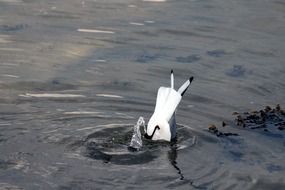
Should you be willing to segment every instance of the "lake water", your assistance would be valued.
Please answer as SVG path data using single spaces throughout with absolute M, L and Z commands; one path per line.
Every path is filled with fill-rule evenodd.
M 285 165 L 284 161 L 285 135 L 284 130 L 277 130 L 274 125 L 267 129 L 256 130 L 236 125 L 234 112 L 248 112 L 262 109 L 267 105 L 274 107 L 278 104 L 285 108 L 285 3 L 281 0 L 264 1 L 228 0 L 169 0 L 165 1 L 121 0 L 61 0 L 0 0 L 0 189 L 85 189 L 285 189 Z M 178 123 L 177 141 L 172 143 L 150 142 L 143 139 L 143 148 L 139 151 L 132 151 L 128 148 L 132 135 L 133 127 L 141 115 L 147 122 L 154 109 L 157 90 L 160 86 L 170 86 L 170 69 L 174 69 L 176 89 L 191 76 L 196 77 L 178 107 L 176 119 Z M 238 136 L 223 136 L 208 132 L 208 125 L 216 125 L 221 132 L 237 134 Z M 226 123 L 227 127 L 222 127 L 222 122 Z

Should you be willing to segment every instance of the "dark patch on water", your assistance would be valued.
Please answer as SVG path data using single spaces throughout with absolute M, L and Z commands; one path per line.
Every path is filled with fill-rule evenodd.
M 184 30 L 168 29 L 161 29 L 163 30 L 159 30 L 158 33 L 164 33 L 177 36 L 186 37 L 201 38 L 206 39 L 204 38 L 215 39 L 226 41 L 236 41 L 234 40 L 229 38 L 221 37 L 220 37 L 216 35 L 209 35 L 203 34 L 200 32 L 196 32 Z
M 7 25 L 0 25 L 0 31 L 5 32 L 14 32 L 22 30 L 28 27 L 28 26 L 27 24 L 23 24 L 9 25 L 5 24 Z
M 4 137 L 4 135 L 0 134 L 0 143 L 8 141 L 6 140 L 8 139 Z M 2 119 L 2 118 L 1 117 L 1 119 Z M 1 127 L 1 126 L 0 125 L 0 127 Z
M 161 30 L 161 31 L 157 33 L 165 33 L 177 36 L 196 36 L 200 37 L 204 36 L 197 33 L 189 31 L 182 30 L 168 29 L 163 29 L 165 30 Z
M 212 57 L 217 57 L 215 58 L 221 57 L 225 55 L 226 55 L 226 54 L 225 50 L 221 50 L 217 49 L 218 50 L 207 51 L 207 55 L 211 56 Z
M 275 172 L 279 172 L 284 170 L 284 168 L 282 166 L 274 164 L 268 164 L 267 169 L 268 171 L 272 173 Z
M 137 62 L 142 63 L 148 63 L 153 61 L 161 57 L 159 56 L 161 55 L 156 54 L 144 53 L 141 55 L 140 54 L 136 60 Z
M 274 1 L 274 3 L 278 4 L 278 6 L 282 6 L 280 7 L 285 8 L 285 2 L 281 0 L 282 1 L 279 0 L 278 1 Z
M 139 88 L 140 86 L 140 85 L 133 81 L 122 80 L 118 80 L 117 79 L 113 80 L 99 84 L 98 86 L 99 86 L 105 89 L 120 90 L 120 91 L 127 90 L 135 90 Z
M 134 33 L 145 36 L 150 37 L 157 37 L 160 35 L 156 32 L 147 30 L 142 30 L 144 31 L 138 31 L 134 32 Z
M 15 163 L 10 161 L 0 160 L 0 170 L 4 170 L 9 169 L 9 168 L 15 166 L 13 165 L 17 165 Z
M 233 68 L 230 69 L 226 71 L 226 73 L 228 76 L 235 77 L 241 77 L 245 76 L 246 72 L 246 68 L 245 70 L 244 66 L 240 65 L 234 65 Z
M 198 61 L 202 58 L 198 55 L 188 55 L 190 56 L 182 57 L 176 57 L 176 61 L 180 63 L 193 63 Z
M 106 42 L 119 45 L 124 45 L 129 43 L 133 41 L 137 41 L 137 39 L 135 39 L 127 38 L 127 40 L 125 39 L 118 38 L 114 39 L 100 39 L 100 41 Z M 114 55 L 117 56 L 119 55 Z
M 241 161 L 241 160 L 244 155 L 244 154 L 238 151 L 236 151 L 230 150 L 229 153 L 231 157 L 234 161 Z
M 276 133 L 274 129 L 273 131 L 274 131 L 273 133 L 270 129 L 266 129 L 266 127 L 263 131 L 259 131 L 262 135 L 267 136 L 270 138 L 284 139 L 282 138 L 284 138 L 283 134 L 281 134 L 277 132 Z
M 267 57 L 273 57 L 275 56 L 273 52 L 269 51 L 268 52 L 264 51 L 260 51 L 249 49 L 244 49 L 243 51 L 247 53 L 255 56 L 259 56 L 264 58 Z

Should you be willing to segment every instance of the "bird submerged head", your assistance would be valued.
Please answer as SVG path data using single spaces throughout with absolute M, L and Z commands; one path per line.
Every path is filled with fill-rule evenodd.
M 186 91 L 193 80 L 193 77 L 191 77 L 185 82 L 183 84 L 178 90 L 175 90 L 174 85 L 174 77 L 173 70 L 171 70 L 171 80 L 170 87 L 160 87 L 158 90 L 155 109 L 153 114 L 149 121 L 146 132 L 145 138 L 153 140 L 162 140 L 171 141 L 171 139 L 175 138 L 176 134 L 175 116 L 175 112 L 177 107 Z
M 171 140 L 171 136 L 170 127 L 167 121 L 163 119 L 158 119 L 158 120 L 152 117 L 149 122 L 147 128 L 147 130 L 144 136 L 145 136 L 146 139 L 157 140 L 164 140 L 169 141 Z

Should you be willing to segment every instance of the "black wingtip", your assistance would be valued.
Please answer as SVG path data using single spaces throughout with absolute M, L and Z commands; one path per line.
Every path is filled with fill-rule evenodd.
M 173 73 L 173 69 L 171 69 L 171 75 Z
M 190 83 L 193 81 L 194 77 L 192 75 L 189 79 Z

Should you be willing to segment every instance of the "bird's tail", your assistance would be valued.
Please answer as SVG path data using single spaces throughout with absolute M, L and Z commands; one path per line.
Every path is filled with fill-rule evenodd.
M 186 91 L 193 80 L 195 78 L 193 76 L 191 77 L 178 89 L 178 93 L 182 94 L 180 95 L 183 96 Z
M 174 89 L 174 77 L 173 70 L 171 70 L 171 88 Z

